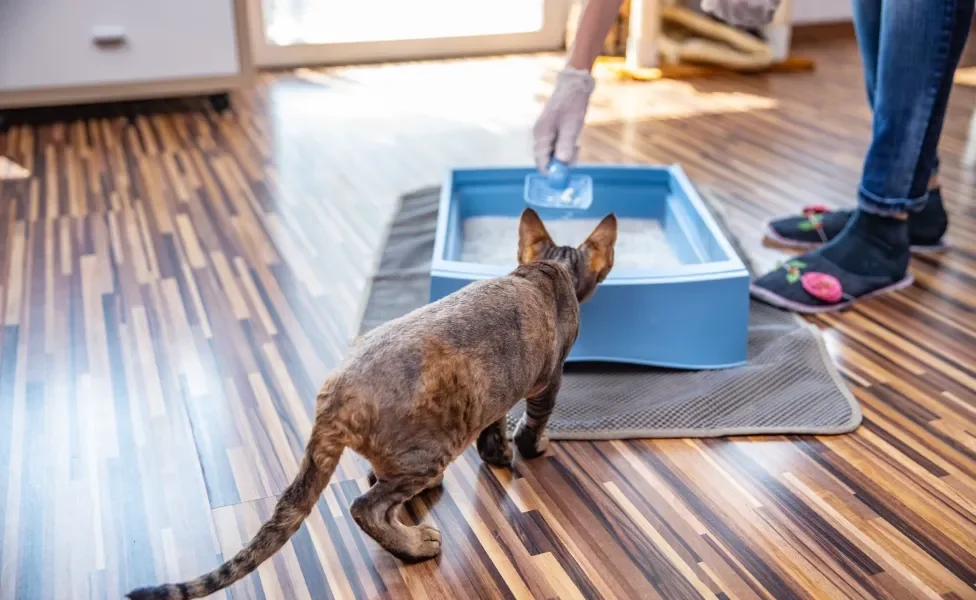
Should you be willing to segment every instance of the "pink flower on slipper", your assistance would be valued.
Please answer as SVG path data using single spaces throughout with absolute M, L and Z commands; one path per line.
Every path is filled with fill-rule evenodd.
M 823 214 L 831 211 L 830 210 L 829 207 L 819 204 L 815 204 L 803 207 L 803 213 L 805 216 L 811 214 Z
M 830 304 L 839 302 L 843 296 L 843 292 L 842 285 L 836 277 L 825 273 L 815 272 L 807 272 L 802 275 L 801 280 L 801 284 L 804 290 L 812 296 Z

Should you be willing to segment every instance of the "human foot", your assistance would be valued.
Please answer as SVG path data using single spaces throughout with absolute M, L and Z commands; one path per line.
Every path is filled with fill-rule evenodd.
M 820 248 L 791 260 L 755 281 L 751 287 L 751 293 L 758 300 L 796 312 L 813 313 L 841 310 L 859 301 L 910 286 L 914 279 L 906 272 L 910 258 L 908 221 L 854 211 L 853 216 L 840 234 Z
M 802 215 L 778 218 L 768 221 L 764 229 L 766 238 L 778 245 L 795 248 L 816 248 L 837 237 L 848 223 L 853 212 L 849 210 L 833 210 L 821 205 L 813 205 L 804 208 Z M 947 247 L 942 239 L 947 229 L 948 217 L 943 204 L 940 189 L 936 188 L 929 192 L 929 196 L 924 209 L 918 213 L 911 214 L 908 219 L 909 239 L 912 252 L 920 253 L 944 252 Z

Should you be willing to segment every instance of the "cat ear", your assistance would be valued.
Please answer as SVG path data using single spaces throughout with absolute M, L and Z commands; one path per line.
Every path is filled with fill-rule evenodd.
M 537 260 L 544 249 L 555 245 L 539 216 L 532 208 L 526 208 L 520 217 L 519 230 L 518 260 L 521 265 Z
M 617 218 L 611 213 L 602 220 L 579 248 L 587 250 L 587 270 L 600 281 L 605 278 L 613 266 L 614 254 L 614 247 L 617 237 Z

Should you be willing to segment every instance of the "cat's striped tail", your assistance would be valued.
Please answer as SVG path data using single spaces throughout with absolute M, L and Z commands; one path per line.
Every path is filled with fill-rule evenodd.
M 313 509 L 336 468 L 344 448 L 333 436 L 326 436 L 320 429 L 316 428 L 307 447 L 298 475 L 281 496 L 270 519 L 265 523 L 249 544 L 228 561 L 214 571 L 188 582 L 141 588 L 132 591 L 126 596 L 131 600 L 181 600 L 204 597 L 230 585 L 246 576 L 281 548 L 298 529 Z

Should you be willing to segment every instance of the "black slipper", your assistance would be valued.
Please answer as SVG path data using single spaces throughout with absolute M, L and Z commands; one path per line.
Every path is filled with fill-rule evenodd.
M 805 206 L 801 215 L 777 218 L 767 222 L 765 228 L 765 234 L 768 239 L 782 246 L 794 248 L 815 248 L 833 239 L 843 230 L 850 218 L 852 211 L 848 210 L 833 210 L 821 205 Z
M 909 273 L 899 280 L 886 276 L 865 276 L 847 272 L 819 254 L 811 253 L 789 261 L 752 283 L 751 295 L 760 301 L 795 312 L 804 313 L 819 313 L 843 310 L 858 302 L 908 287 L 914 282 L 913 277 Z
M 852 214 L 852 210 L 834 210 L 822 205 L 812 205 L 804 208 L 802 215 L 783 217 L 770 220 L 765 224 L 764 231 L 766 239 L 778 246 L 802 249 L 813 249 L 833 239 L 844 229 Z M 909 220 L 909 234 L 912 252 L 921 254 L 944 252 L 949 248 L 942 239 L 947 227 L 947 217 L 943 206 L 940 189 L 934 189 L 930 193 L 925 209 L 918 216 L 912 215 Z

